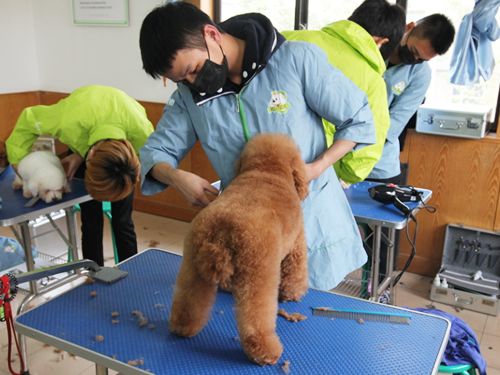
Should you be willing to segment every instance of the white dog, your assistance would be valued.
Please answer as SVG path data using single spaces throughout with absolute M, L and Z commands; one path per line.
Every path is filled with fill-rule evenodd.
M 29 154 L 20 161 L 18 167 L 18 174 L 22 177 L 16 176 L 12 186 L 15 190 L 23 188 L 23 197 L 30 198 L 38 196 L 46 202 L 49 203 L 53 201 L 62 199 L 62 192 L 70 192 L 70 188 L 68 184 L 65 171 L 59 158 L 50 151 L 38 151 Z

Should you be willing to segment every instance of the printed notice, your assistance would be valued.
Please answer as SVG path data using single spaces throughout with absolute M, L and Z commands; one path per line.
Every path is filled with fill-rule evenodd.
M 72 0 L 73 10 L 73 23 L 77 25 L 98 25 L 121 26 L 128 26 L 128 0 Z

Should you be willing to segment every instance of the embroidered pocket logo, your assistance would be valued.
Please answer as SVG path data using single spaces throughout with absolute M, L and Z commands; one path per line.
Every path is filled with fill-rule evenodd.
M 402 81 L 392 87 L 392 90 L 396 93 L 394 94 L 399 95 L 405 90 L 406 86 L 405 82 Z
M 286 113 L 290 105 L 287 101 L 287 96 L 285 92 L 281 91 L 275 91 L 271 93 L 271 99 L 269 103 L 268 112 L 269 113 L 276 112 L 281 114 Z

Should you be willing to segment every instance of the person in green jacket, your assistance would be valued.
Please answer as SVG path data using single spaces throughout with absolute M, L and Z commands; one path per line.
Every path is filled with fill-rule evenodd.
M 333 165 L 338 177 L 347 184 L 353 184 L 364 180 L 368 175 L 381 156 L 387 133 L 390 126 L 390 118 L 388 110 L 386 87 L 383 77 L 386 68 L 385 59 L 389 58 L 400 42 L 405 32 L 406 20 L 404 9 L 397 4 L 391 5 L 385 0 L 366 0 L 353 12 L 349 19 L 332 23 L 319 30 L 286 31 L 281 33 L 289 40 L 294 40 L 310 42 L 319 46 L 327 53 L 329 61 L 332 65 L 338 68 L 360 88 L 366 93 L 374 118 L 377 139 L 377 143 L 348 153 Z M 332 144 L 335 130 L 335 125 L 323 120 L 328 147 Z
M 94 260 L 100 265 L 104 266 L 103 245 L 103 224 L 102 201 L 111 201 L 113 231 L 115 236 L 119 260 L 122 261 L 137 253 L 137 241 L 132 216 L 134 189 L 140 175 L 139 150 L 154 129 L 147 117 L 145 109 L 136 101 L 120 90 L 110 87 L 93 85 L 83 87 L 74 91 L 66 98 L 51 106 L 39 105 L 24 109 L 6 143 L 8 160 L 16 171 L 18 163 L 28 154 L 37 138 L 42 135 L 50 135 L 56 137 L 70 148 L 69 155 L 62 160 L 69 181 L 74 177 L 85 178 L 85 186 L 93 200 L 80 204 L 81 214 L 82 251 L 84 258 Z

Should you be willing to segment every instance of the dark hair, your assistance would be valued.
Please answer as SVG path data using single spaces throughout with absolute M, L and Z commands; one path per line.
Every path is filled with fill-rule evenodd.
M 390 39 L 387 43 L 383 44 L 380 51 L 384 59 L 388 59 L 400 43 L 404 35 L 406 28 L 406 17 L 404 9 L 400 5 L 396 4 L 392 5 L 385 0 L 365 0 L 352 14 L 348 19 L 349 20 L 356 23 L 365 29 L 371 36 L 377 36 Z
M 172 63 L 178 51 L 187 48 L 195 48 L 202 49 L 206 48 L 203 32 L 204 26 L 208 24 L 216 27 L 220 30 L 211 20 L 208 15 L 192 4 L 182 1 L 171 3 L 167 3 L 161 6 L 157 7 L 147 15 L 142 24 L 139 41 L 140 45 L 143 68 L 147 74 L 156 79 L 161 77 L 172 68 Z
M 455 34 L 454 26 L 448 18 L 442 14 L 432 14 L 417 21 L 414 31 L 414 34 L 420 39 L 428 39 L 435 52 L 440 55 L 441 55 L 447 52 L 453 42 Z

